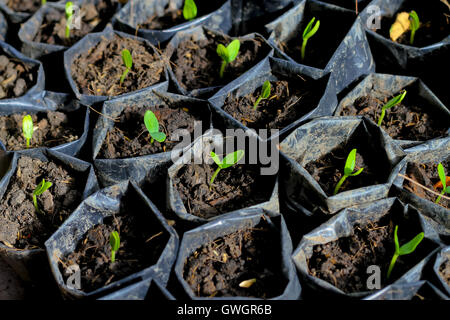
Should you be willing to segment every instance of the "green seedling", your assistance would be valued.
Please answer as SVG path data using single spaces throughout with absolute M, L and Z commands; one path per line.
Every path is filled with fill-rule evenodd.
M 446 180 L 447 180 L 444 167 L 443 167 L 442 163 L 439 163 L 438 166 L 438 173 L 442 186 L 442 191 L 440 196 L 436 199 L 435 203 L 438 204 L 441 199 L 442 195 L 446 194 L 444 193 L 450 194 L 450 186 L 447 186 Z
M 405 244 L 400 247 L 397 234 L 398 230 L 398 225 L 396 225 L 394 232 L 395 251 L 390 264 L 389 269 L 388 267 L 387 279 L 389 279 L 397 259 L 400 256 L 409 254 L 415 251 L 416 248 L 424 238 L 424 232 L 422 232 L 415 236 L 412 240 Z
M 195 0 L 185 0 L 183 10 L 183 17 L 187 20 L 189 21 L 197 17 L 197 7 L 194 1 Z
M 117 251 L 119 250 L 120 244 L 120 239 L 119 235 L 117 231 L 113 231 L 110 235 L 111 256 L 111 261 L 112 263 L 115 262 L 116 259 L 115 259 Z
M 411 32 L 410 37 L 410 44 L 412 45 L 414 41 L 414 37 L 416 32 L 419 28 L 420 27 L 420 23 L 419 18 L 417 14 L 414 10 L 412 10 L 409 15 L 410 25 Z
M 240 46 L 240 42 L 238 39 L 234 39 L 226 48 L 224 45 L 220 44 L 217 47 L 217 54 L 223 59 L 219 74 L 220 78 L 223 78 L 225 68 L 228 63 L 230 63 L 235 60 L 239 52 Z
M 404 91 L 390 100 L 382 107 L 382 111 L 380 117 L 378 121 L 378 126 L 381 126 L 383 120 L 385 116 L 386 110 L 391 108 L 397 105 L 402 102 L 402 101 L 406 95 L 407 91 L 406 90 L 402 90 Z
M 30 146 L 30 142 L 32 138 L 34 130 L 34 127 L 32 117 L 29 115 L 25 115 L 27 116 L 24 116 L 22 123 L 23 134 L 26 140 L 26 148 L 29 148 Z
M 41 212 L 38 206 L 37 201 L 37 196 L 41 195 L 42 194 L 48 189 L 52 186 L 52 183 L 48 181 L 45 181 L 45 179 L 42 179 L 33 192 L 33 201 L 36 212 L 40 214 Z
M 65 38 L 70 38 L 70 28 L 72 23 L 73 17 L 73 3 L 69 1 L 69 2 L 66 3 L 65 7 L 66 23 L 65 34 Z
M 306 46 L 308 39 L 314 35 L 318 30 L 320 26 L 320 20 L 318 20 L 314 26 L 315 27 L 312 26 L 315 20 L 315 17 L 313 17 L 308 24 L 303 32 L 303 41 L 301 49 L 301 60 L 303 61 L 305 58 L 305 52 Z
M 159 124 L 158 120 L 156 116 L 152 111 L 148 110 L 147 110 L 144 116 L 144 123 L 151 137 L 151 142 L 152 144 L 155 140 L 161 143 L 165 141 L 166 137 L 165 133 L 159 131 Z
M 340 188 L 347 178 L 351 176 L 356 176 L 360 174 L 363 170 L 364 168 L 359 169 L 357 172 L 353 172 L 355 168 L 356 160 L 356 155 L 357 149 L 353 149 L 349 154 L 346 160 L 345 166 L 344 169 L 344 174 L 337 184 L 334 190 L 334 194 L 335 196 L 338 192 Z
M 42 7 L 43 6 L 47 3 L 47 0 L 42 0 L 41 3 Z
M 267 79 L 263 84 L 260 96 L 258 98 L 255 103 L 253 107 L 255 111 L 257 108 L 257 107 L 262 99 L 266 99 L 269 98 L 271 91 L 271 85 L 269 81 Z
M 210 190 L 215 180 L 215 179 L 221 170 L 224 169 L 228 168 L 234 165 L 240 161 L 243 157 L 245 153 L 244 150 L 237 150 L 236 152 L 230 153 L 224 157 L 222 161 L 219 158 L 212 150 L 210 154 L 212 156 L 211 157 L 217 165 L 218 167 L 214 173 L 210 181 Z
M 121 55 L 122 53 L 122 59 L 124 64 L 126 68 L 122 74 L 120 80 L 120 81 L 121 86 L 124 81 L 127 75 L 131 70 L 133 63 L 132 57 L 131 54 L 128 49 L 123 49 Z

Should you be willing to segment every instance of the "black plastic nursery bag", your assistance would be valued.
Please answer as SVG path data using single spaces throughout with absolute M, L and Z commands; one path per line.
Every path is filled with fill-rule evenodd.
M 5 41 L 5 39 L 7 32 L 8 28 L 8 24 L 6 19 L 4 15 L 0 11 L 0 39 L 1 41 Z
M 439 279 L 440 285 L 442 287 L 446 290 L 447 295 L 449 295 L 450 297 L 449 271 L 450 265 L 450 247 L 448 246 L 444 248 L 437 254 L 437 256 L 435 262 L 433 266 L 433 270 L 437 278 Z
M 365 298 L 363 300 L 419 300 L 448 300 L 449 298 L 442 292 L 431 283 L 428 281 L 422 280 L 416 282 L 401 284 L 392 284 Z
M 139 300 L 160 301 L 175 300 L 172 294 L 155 279 L 149 278 L 109 294 L 99 299 L 100 300 Z

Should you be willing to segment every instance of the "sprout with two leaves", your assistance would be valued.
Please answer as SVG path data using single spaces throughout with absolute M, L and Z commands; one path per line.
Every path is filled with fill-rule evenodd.
M 41 195 L 42 194 L 52 186 L 52 183 L 48 181 L 45 181 L 45 179 L 42 179 L 33 192 L 33 202 L 35 209 L 37 213 L 41 214 L 41 212 L 38 206 L 37 200 L 37 196 Z
M 260 96 L 258 98 L 255 103 L 253 107 L 254 110 L 256 110 L 261 100 L 269 98 L 271 91 L 271 85 L 269 81 L 267 79 L 263 84 Z
M 397 105 L 402 102 L 402 101 L 406 95 L 407 91 L 406 90 L 402 90 L 404 91 L 390 100 L 382 107 L 382 111 L 380 117 L 378 121 L 378 126 L 382 126 L 381 125 L 386 113 L 386 110 L 391 108 Z
M 220 44 L 218 45 L 216 50 L 217 54 L 221 57 L 223 61 L 222 62 L 219 74 L 220 78 L 223 78 L 224 74 L 224 71 L 227 64 L 230 63 L 235 60 L 239 52 L 240 46 L 240 42 L 238 39 L 234 39 L 226 48 L 224 45 Z
M 438 173 L 440 180 L 441 185 L 442 183 L 442 190 L 441 194 L 435 201 L 435 203 L 439 203 L 442 197 L 445 193 L 450 194 L 450 186 L 447 186 L 447 178 L 445 172 L 445 170 L 441 162 L 438 165 Z
M 22 126 L 23 134 L 26 140 L 26 148 L 29 148 L 30 146 L 30 142 L 32 138 L 34 130 L 33 120 L 32 119 L 31 115 L 25 115 L 22 121 Z
M 151 142 L 152 144 L 155 140 L 161 143 L 165 141 L 166 139 L 166 135 L 164 132 L 160 132 L 159 129 L 159 124 L 158 120 L 156 116 L 152 111 L 148 110 L 147 110 L 144 116 L 144 123 L 151 137 Z
M 211 189 L 215 179 L 221 170 L 224 169 L 228 168 L 234 165 L 240 161 L 243 157 L 245 153 L 244 150 L 237 150 L 236 152 L 230 153 L 223 158 L 223 160 L 220 160 L 218 156 L 212 151 L 210 152 L 211 157 L 217 165 L 218 166 L 216 170 L 211 178 L 210 183 L 210 189 Z
M 305 52 L 308 39 L 312 37 L 318 30 L 320 26 L 320 20 L 318 20 L 314 26 L 315 27 L 312 26 L 315 20 L 315 17 L 313 17 L 308 24 L 303 32 L 302 39 L 303 37 L 303 40 L 301 50 L 301 60 L 303 61 L 305 58 Z
M 412 10 L 409 15 L 410 25 L 411 32 L 410 35 L 410 42 L 411 46 L 413 44 L 416 31 L 419 29 L 420 25 L 419 17 L 418 17 L 417 13 L 413 10 Z
M 133 62 L 131 54 L 128 49 L 123 49 L 121 55 L 122 55 L 122 59 L 126 69 L 123 72 L 120 79 L 120 84 L 122 85 L 128 73 L 130 72 L 133 65 Z
M 344 174 L 337 184 L 334 190 L 333 195 L 336 195 L 342 185 L 348 177 L 355 176 L 359 175 L 363 170 L 365 168 L 362 168 L 355 172 L 353 172 L 355 168 L 356 160 L 356 155 L 357 149 L 353 149 L 349 154 L 346 160 L 345 166 L 344 169 Z

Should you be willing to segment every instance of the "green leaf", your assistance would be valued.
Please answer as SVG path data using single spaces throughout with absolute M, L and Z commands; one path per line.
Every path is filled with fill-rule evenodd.
M 159 124 L 158 120 L 156 116 L 151 110 L 147 110 L 144 116 L 144 123 L 147 129 L 150 134 L 152 133 L 159 132 Z
M 440 179 L 443 186 L 443 190 L 445 190 L 447 188 L 446 181 L 446 177 L 445 170 L 441 162 L 440 164 L 439 162 L 438 167 L 438 174 Z
M 422 232 L 417 235 L 410 241 L 407 243 L 401 246 L 399 250 L 399 255 L 406 255 L 412 253 L 424 238 L 424 232 Z
M 166 134 L 162 132 L 150 132 L 150 136 L 157 141 L 161 143 L 165 141 L 166 139 Z
M 263 99 L 267 99 L 270 95 L 271 91 L 271 85 L 269 81 L 267 79 L 262 86 L 262 91 L 261 96 Z
M 228 63 L 229 61 L 229 54 L 227 49 L 224 45 L 220 44 L 219 44 L 216 51 L 219 56 L 225 61 Z
M 218 166 L 221 167 L 222 163 L 222 162 L 218 156 L 217 156 L 212 150 L 210 154 L 211 156 L 211 157 Z
M 194 1 L 192 0 L 185 0 L 184 6 L 183 9 L 183 17 L 187 20 L 191 20 L 197 17 L 197 7 Z
M 305 29 L 303 33 L 303 40 L 307 40 L 315 34 L 318 30 L 320 26 L 320 20 L 318 20 L 314 26 L 313 28 L 312 25 L 314 23 L 315 19 L 315 17 L 313 17 L 308 24 Z
M 382 108 L 382 109 L 386 110 L 395 106 L 402 102 L 407 92 L 405 89 L 402 93 L 396 96 L 387 102 Z
M 131 54 L 128 49 L 123 49 L 122 52 L 122 58 L 123 62 L 127 69 L 131 69 L 133 63 Z
M 42 179 L 40 183 L 37 186 L 33 192 L 33 195 L 38 196 L 45 192 L 48 189 L 52 186 L 52 183 L 47 181 L 46 183 L 45 179 Z
M 241 160 L 245 153 L 243 150 L 238 150 L 236 151 L 225 156 L 225 157 L 222 162 L 221 168 L 224 169 L 225 169 L 232 166 Z
M 344 173 L 346 176 L 350 176 L 353 172 L 354 168 L 355 168 L 356 156 L 357 149 L 353 149 L 349 154 L 346 160 L 345 166 L 344 169 Z
M 228 55 L 228 63 L 234 61 L 236 58 L 239 52 L 240 46 L 240 42 L 238 39 L 234 39 L 227 47 Z
M 112 231 L 110 235 L 110 240 L 111 250 L 117 252 L 120 246 L 120 239 L 119 235 L 117 231 Z
M 414 10 L 412 10 L 409 15 L 410 21 L 410 26 L 411 30 L 415 31 L 416 30 L 420 27 L 420 23 L 419 18 L 417 14 Z
M 356 172 L 351 174 L 350 176 L 356 176 L 360 174 L 364 169 L 365 168 L 361 168 Z
M 27 115 L 23 117 L 22 126 L 24 137 L 27 139 L 32 139 L 33 131 L 34 133 L 34 128 L 33 121 L 31 115 Z
M 66 3 L 65 8 L 65 12 L 67 20 L 73 15 L 73 3 L 70 1 Z

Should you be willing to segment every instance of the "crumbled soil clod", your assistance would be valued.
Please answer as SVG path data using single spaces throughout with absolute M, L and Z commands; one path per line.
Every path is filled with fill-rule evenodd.
M 52 161 L 47 162 L 23 156 L 19 158 L 16 172 L 11 179 L 5 194 L 0 204 L 0 241 L 17 249 L 28 249 L 36 247 L 42 248 L 45 241 L 51 236 L 81 202 L 85 181 L 81 178 L 79 173 L 71 170 Z M 32 198 L 33 191 L 43 178 L 53 184 L 49 189 L 39 196 L 37 202 L 42 214 L 36 213 Z
M 37 73 L 35 69 L 31 69 L 26 65 L 19 60 L 9 57 L 5 55 L 0 55 L 0 99 L 12 98 L 16 98 L 22 96 L 35 84 L 37 77 Z
M 37 11 L 41 6 L 42 2 L 42 0 L 10 0 L 7 2 L 7 6 L 13 10 L 13 11 L 27 13 L 33 13 Z M 58 0 L 56 0 L 47 0 L 50 2 L 54 2 Z
M 287 284 L 287 279 L 283 276 L 281 266 L 282 261 L 280 239 L 278 232 L 265 221 L 261 221 L 258 225 L 253 228 L 241 230 L 216 239 L 197 249 L 190 257 L 186 259 L 183 276 L 197 296 L 206 297 L 231 297 L 236 296 L 253 297 L 266 299 L 278 296 L 282 293 Z M 255 283 L 248 288 L 239 287 L 240 282 L 256 278 Z
M 164 63 L 161 57 L 156 54 L 150 46 L 143 42 L 115 35 L 112 40 L 104 39 L 87 51 L 83 52 L 77 57 L 74 60 L 71 67 L 71 74 L 78 88 L 82 94 L 104 96 L 116 96 L 125 93 L 149 87 L 161 81 L 164 73 Z M 133 67 L 126 77 L 122 85 L 120 85 L 120 79 L 125 68 L 122 58 L 122 49 L 128 49 L 132 55 L 133 63 Z

